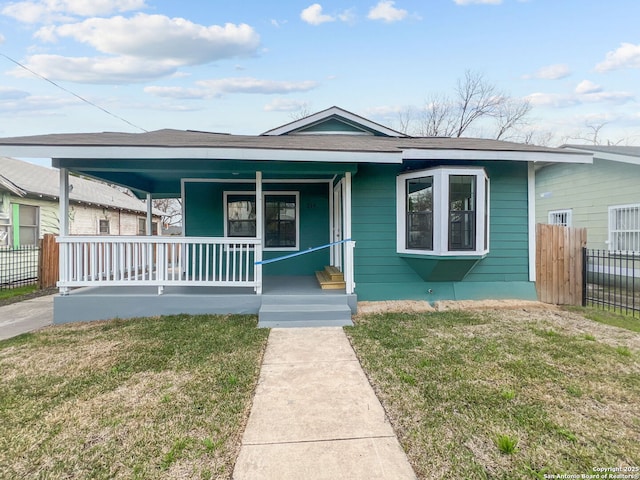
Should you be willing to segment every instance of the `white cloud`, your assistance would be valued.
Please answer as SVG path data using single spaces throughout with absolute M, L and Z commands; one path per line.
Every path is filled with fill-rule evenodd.
M 137 10 L 148 7 L 144 0 L 42 0 L 40 1 L 25 1 L 7 4 L 0 12 L 23 23 L 49 23 L 55 21 L 68 21 L 74 17 L 89 17 L 107 15 L 117 12 L 124 12 Z
M 640 68 L 640 44 L 634 44 L 623 42 L 618 49 L 608 52 L 604 61 L 596 65 L 595 70 L 602 73 L 613 70 L 625 68 Z
M 407 17 L 408 13 L 405 9 L 399 9 L 394 7 L 395 2 L 391 0 L 382 0 L 369 11 L 367 18 L 371 20 L 381 20 L 389 23 L 403 20 Z
M 525 97 L 533 106 L 552 107 L 556 107 L 558 108 L 572 106 L 580 103 L 575 95 L 569 95 L 555 94 L 536 92 Z
M 160 97 L 178 99 L 203 99 L 209 96 L 207 91 L 200 89 L 192 89 L 181 87 L 148 86 L 143 89 L 145 93 Z
M 112 57 L 67 57 L 56 55 L 35 55 L 28 58 L 25 63 L 27 67 L 50 79 L 96 84 L 122 84 L 148 81 L 173 74 L 178 66 L 175 62 L 146 61 L 140 58 L 128 56 Z M 24 77 L 32 75 L 19 67 L 8 72 L 17 77 Z
M 602 87 L 588 80 L 584 80 L 576 86 L 575 91 L 578 94 L 590 94 L 602 91 Z
M 635 98 L 633 94 L 628 92 L 606 92 L 598 91 L 596 92 L 588 93 L 581 96 L 580 100 L 585 103 L 598 103 L 602 102 L 618 104 L 622 104 L 631 101 Z
M 533 106 L 562 108 L 572 106 L 583 104 L 600 103 L 621 104 L 633 101 L 635 97 L 632 93 L 619 91 L 608 92 L 604 91 L 602 87 L 585 79 L 575 88 L 575 92 L 570 94 L 543 93 L 539 92 L 533 93 L 525 97 Z
M 226 93 L 245 93 L 268 94 L 283 94 L 295 92 L 305 92 L 317 88 L 319 82 L 311 81 L 302 81 L 298 82 L 286 81 L 263 80 L 250 77 L 233 77 L 231 78 L 215 79 L 198 81 L 197 85 L 207 89 L 213 95 L 220 95 Z
M 336 18 L 330 15 L 323 14 L 322 11 L 323 9 L 321 5 L 316 3 L 302 10 L 300 16 L 302 20 L 312 25 L 319 25 L 328 22 L 332 22 L 336 20 Z
M 533 78 L 555 80 L 564 78 L 572 74 L 567 64 L 554 64 L 542 67 L 532 74 L 528 74 L 523 76 L 523 78 L 528 79 Z
M 457 5 L 461 5 L 480 4 L 487 4 L 498 5 L 502 3 L 502 0 L 454 0 L 454 1 Z
M 74 97 L 70 96 L 35 96 L 25 92 L 8 92 L 8 96 L 4 96 L 0 92 L 0 114 L 25 113 L 43 115 L 43 114 L 50 115 L 58 114 L 64 108 L 70 106 L 77 106 L 83 103 Z
M 214 25 L 206 26 L 196 24 L 182 18 L 171 18 L 161 15 L 149 15 L 140 13 L 131 18 L 119 16 L 108 18 L 92 18 L 81 22 L 40 29 L 36 35 L 45 40 L 51 41 L 59 37 L 67 37 L 92 46 L 101 52 L 116 55 L 131 56 L 144 59 L 163 61 L 170 60 L 178 65 L 193 65 L 206 63 L 224 58 L 255 54 L 260 42 L 259 36 L 251 26 L 244 24 L 237 25 L 228 23 L 223 26 Z
M 267 104 L 264 107 L 264 111 L 271 112 L 295 112 L 304 109 L 308 109 L 308 103 L 301 101 L 289 99 L 278 98 Z
M 0 86 L 0 102 L 11 100 L 16 100 L 26 98 L 30 95 L 28 92 L 16 89 L 9 87 L 4 87 Z
M 0 35 L 0 45 L 4 43 L 5 39 L 5 38 L 1 33 Z

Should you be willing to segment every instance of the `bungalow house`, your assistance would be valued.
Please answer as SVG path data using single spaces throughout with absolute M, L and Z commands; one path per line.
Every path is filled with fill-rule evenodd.
M 593 155 L 593 164 L 548 164 L 536 171 L 536 222 L 587 228 L 587 248 L 600 250 L 640 252 L 640 147 L 623 146 L 565 145 L 561 147 L 566 151 L 587 153 Z
M 181 197 L 183 208 L 182 237 L 148 237 L 135 241 L 122 236 L 79 241 L 70 236 L 66 222 L 61 227 L 61 295 L 55 298 L 54 322 L 173 313 L 259 313 L 260 325 L 347 325 L 358 300 L 519 298 L 535 299 L 535 218 L 534 163 L 590 163 L 592 154 L 490 140 L 463 138 L 413 138 L 334 106 L 256 136 L 169 130 L 139 133 L 60 134 L 0 139 L 0 154 L 51 158 L 61 173 L 61 218 L 67 218 L 69 171 L 126 186 L 141 198 Z
M 60 177 L 58 170 L 37 165 L 13 158 L 0 157 L 0 246 L 37 245 L 44 234 L 59 234 L 59 205 L 58 200 L 60 193 L 59 181 Z M 132 235 L 145 234 L 147 207 L 142 201 L 106 184 L 74 176 L 69 183 L 69 235 Z M 153 216 L 153 228 L 156 233 L 161 218 L 157 210 Z

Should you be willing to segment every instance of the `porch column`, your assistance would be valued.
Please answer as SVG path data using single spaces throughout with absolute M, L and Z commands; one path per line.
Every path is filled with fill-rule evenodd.
M 59 172 L 60 176 L 59 185 L 60 190 L 59 199 L 59 238 L 63 238 L 69 236 L 69 177 L 67 168 L 60 168 Z M 71 268 L 68 264 L 69 258 L 68 251 L 69 245 L 65 243 L 59 245 L 59 281 L 64 282 L 69 281 L 69 269 Z M 68 287 L 59 287 L 60 294 L 64 295 L 68 294 Z
M 264 220 L 263 217 L 263 203 L 262 180 L 262 172 L 258 171 L 256 173 L 256 236 L 258 243 L 255 247 L 255 262 L 262 262 L 262 247 L 263 225 Z M 262 265 L 256 263 L 254 272 L 255 278 L 255 288 L 256 294 L 262 294 Z
M 152 231 L 152 207 L 153 209 L 152 201 L 152 197 L 151 193 L 147 193 L 146 196 L 147 209 L 146 220 L 146 234 L 147 236 L 151 236 L 153 232 Z M 157 227 L 160 229 L 160 226 Z
M 344 222 L 344 228 L 343 239 L 351 239 L 352 233 L 352 183 L 351 172 L 345 172 L 345 181 L 344 186 L 345 190 L 344 195 L 344 211 L 345 215 Z M 344 252 L 346 289 L 346 294 L 353 294 L 355 286 L 354 277 L 354 260 L 353 249 L 356 242 L 350 241 L 344 244 L 345 248 Z

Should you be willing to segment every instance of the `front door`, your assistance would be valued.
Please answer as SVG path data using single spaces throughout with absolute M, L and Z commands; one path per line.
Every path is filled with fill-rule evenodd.
M 332 242 L 338 242 L 343 240 L 343 202 L 344 180 L 342 180 L 334 187 L 333 196 L 333 227 Z M 333 245 L 331 252 L 331 259 L 332 265 L 342 271 L 342 244 Z

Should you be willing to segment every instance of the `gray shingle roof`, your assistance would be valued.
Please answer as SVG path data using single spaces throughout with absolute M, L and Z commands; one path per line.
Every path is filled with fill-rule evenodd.
M 449 150 L 472 150 L 565 153 L 561 149 L 487 139 L 434 137 L 388 137 L 345 135 L 306 135 L 260 136 L 238 135 L 164 129 L 145 133 L 120 133 L 112 132 L 90 133 L 54 134 L 19 137 L 0 138 L 0 145 L 25 146 L 71 146 L 75 147 L 88 146 L 121 147 L 204 148 L 228 148 L 302 150 L 362 152 L 386 152 L 393 153 L 408 149 Z
M 567 144 L 562 146 L 562 148 L 567 148 L 576 149 L 593 152 L 607 153 L 620 155 L 624 155 L 636 157 L 640 157 L 640 146 L 613 146 L 591 145 L 583 145 Z
M 8 157 L 0 157 L 0 181 L 0 190 L 6 181 L 28 195 L 47 197 L 58 200 L 59 192 L 59 173 L 58 169 L 49 168 Z M 78 177 L 70 176 L 69 183 L 74 186 L 70 193 L 70 200 L 73 201 L 113 208 L 146 213 L 146 204 L 139 200 L 105 184 Z M 16 193 L 13 189 L 5 188 Z

